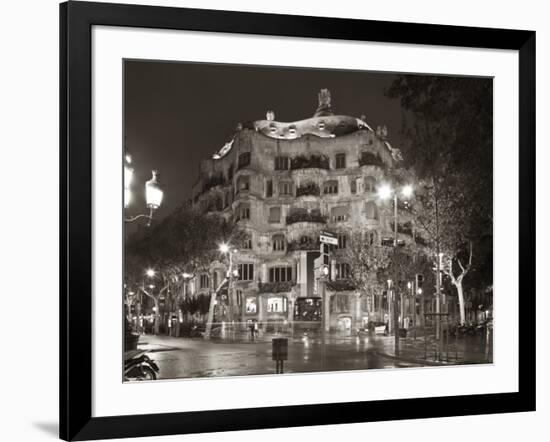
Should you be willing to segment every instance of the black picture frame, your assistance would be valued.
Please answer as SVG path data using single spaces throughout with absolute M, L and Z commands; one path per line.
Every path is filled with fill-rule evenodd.
M 330 424 L 528 411 L 535 411 L 535 255 L 535 31 L 529 31 L 297 16 L 69 1 L 60 5 L 60 328 L 60 438 L 67 440 L 84 440 Z M 92 417 L 92 135 L 91 32 L 94 25 L 183 30 L 381 42 L 515 50 L 519 52 L 519 285 L 523 294 L 519 303 L 519 392 L 487 394 L 341 403 L 122 416 Z

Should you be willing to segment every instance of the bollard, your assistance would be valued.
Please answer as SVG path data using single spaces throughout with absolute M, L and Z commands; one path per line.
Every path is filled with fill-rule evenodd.
M 288 338 L 272 338 L 272 360 L 275 361 L 275 368 L 276 374 L 283 374 L 284 365 L 284 361 L 288 359 Z

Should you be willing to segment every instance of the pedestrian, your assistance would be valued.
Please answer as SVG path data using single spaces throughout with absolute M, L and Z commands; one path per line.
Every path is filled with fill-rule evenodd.
M 254 336 L 258 335 L 258 323 L 256 322 L 254 322 L 254 327 L 253 334 Z

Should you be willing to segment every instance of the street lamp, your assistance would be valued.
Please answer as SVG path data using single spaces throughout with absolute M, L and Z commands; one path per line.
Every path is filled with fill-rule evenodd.
M 125 156 L 124 173 L 124 205 L 126 209 L 131 202 L 131 186 L 133 178 L 133 173 L 134 171 L 131 165 L 132 161 L 132 156 L 127 152 Z
M 145 273 L 146 273 L 146 274 L 149 278 L 153 278 L 156 274 L 155 270 L 151 269 L 153 268 L 148 268 L 150 269 L 147 269 Z
M 409 184 L 403 186 L 399 189 L 394 189 L 387 183 L 381 185 L 377 192 L 380 199 L 387 200 L 393 197 L 394 209 L 394 259 L 398 243 L 398 193 L 400 193 L 402 198 L 409 199 L 413 194 L 413 187 Z M 397 296 L 395 296 L 395 290 L 392 290 L 393 300 L 393 321 L 395 341 L 395 355 L 398 356 L 399 350 L 398 310 L 398 303 Z M 397 272 L 396 266 L 394 261 L 394 272 Z M 389 282 L 387 286 L 391 286 Z M 389 331 L 391 332 L 391 327 Z
M 154 211 L 158 209 L 162 202 L 164 193 L 158 181 L 158 172 L 153 170 L 151 179 L 145 183 L 145 189 L 146 205 L 150 212 L 125 219 L 125 222 L 133 222 L 141 218 L 145 218 L 148 219 L 147 226 L 150 226 L 153 216 Z M 126 152 L 124 160 L 124 205 L 126 209 L 129 206 L 132 200 L 132 196 L 131 187 L 134 174 L 134 170 L 132 166 L 132 158 L 130 154 Z

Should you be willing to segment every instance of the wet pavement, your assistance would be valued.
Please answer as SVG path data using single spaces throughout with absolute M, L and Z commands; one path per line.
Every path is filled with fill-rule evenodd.
M 269 337 L 254 341 L 244 340 L 216 340 L 206 341 L 201 338 L 181 338 L 148 335 L 140 337 L 138 348 L 146 351 L 149 356 L 156 361 L 160 369 L 158 378 L 163 379 L 274 374 L 275 370 L 275 363 L 272 359 L 272 345 Z M 349 370 L 379 369 L 418 366 L 422 364 L 400 361 L 383 355 L 384 348 L 392 338 L 385 337 L 353 336 L 344 337 L 330 336 L 324 346 L 321 337 L 300 336 L 288 339 L 288 360 L 284 361 L 283 373 L 294 373 Z

